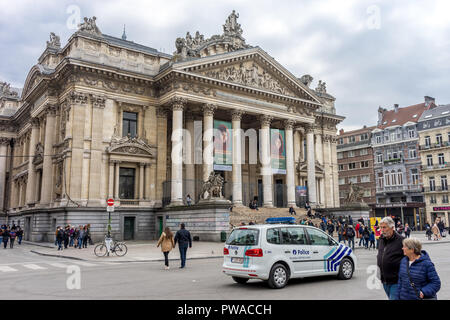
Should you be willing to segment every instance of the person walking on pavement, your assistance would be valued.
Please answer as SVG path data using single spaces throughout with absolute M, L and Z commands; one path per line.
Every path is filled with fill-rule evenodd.
M 370 236 L 370 232 L 368 227 L 366 226 L 365 226 L 363 231 L 364 245 L 366 249 L 368 249 Z
M 370 241 L 369 249 L 369 251 L 372 246 L 375 251 L 375 234 L 373 230 L 369 230 L 369 243 Z
M 189 248 L 192 248 L 192 239 L 189 231 L 185 229 L 185 225 L 183 222 L 180 226 L 180 230 L 178 230 L 175 236 L 174 241 L 174 248 L 176 245 L 178 241 L 179 250 L 180 252 L 181 264 L 180 268 L 185 268 L 187 250 L 189 245 Z
M 9 229 L 7 226 L 6 229 L 3 230 L 3 241 L 4 249 L 8 248 L 7 247 L 7 244 L 9 240 Z
M 365 245 L 365 241 L 363 235 L 364 230 L 365 228 L 363 224 L 360 224 L 359 230 L 359 234 L 360 238 L 359 245 L 361 248 L 361 243 L 364 247 Z
M 64 242 L 64 249 L 67 249 L 69 244 L 70 230 L 69 226 L 66 226 L 64 230 L 63 240 Z
M 80 225 L 79 227 L 78 240 L 77 244 L 79 249 L 81 249 L 83 244 L 84 235 L 84 231 L 83 226 Z
M 381 234 L 380 226 L 377 224 L 375 227 L 375 232 L 376 246 L 377 251 L 379 248 L 379 241 Z
M 351 224 L 347 227 L 346 234 L 348 241 L 348 246 L 352 248 L 353 251 L 354 249 L 355 244 L 354 241 L 355 235 L 355 231 L 352 224 Z
M 20 246 L 22 241 L 23 235 L 23 229 L 20 227 L 18 227 L 17 233 L 18 243 Z
M 63 228 L 58 226 L 57 229 L 57 234 L 56 238 L 58 247 L 58 251 L 63 250 L 64 233 L 65 233 Z
M 328 222 L 327 229 L 328 233 L 332 238 L 333 236 L 333 234 L 335 229 L 333 224 L 331 220 L 329 220 Z
M 398 278 L 398 287 L 396 299 L 400 300 L 420 300 L 424 299 L 433 300 L 437 300 L 437 296 L 436 293 L 441 289 L 441 282 L 434 265 L 426 251 L 422 249 L 422 244 L 417 238 L 407 238 L 403 240 L 403 245 L 402 249 L 405 256 L 401 261 Z
M 14 243 L 17 235 L 16 233 L 16 229 L 14 226 L 11 230 L 10 234 L 9 232 L 10 242 L 10 248 L 13 249 Z
M 405 226 L 404 230 L 405 236 L 405 238 L 409 238 L 410 236 L 411 230 L 408 223 L 406 223 Z
M 398 275 L 401 261 L 404 255 L 402 250 L 403 246 L 403 237 L 398 234 L 395 230 L 395 223 L 392 218 L 386 217 L 381 220 L 380 225 L 381 233 L 377 258 L 377 265 L 380 271 L 380 279 L 383 284 L 383 287 L 387 296 L 391 300 L 396 300 L 398 297 L 398 282 L 399 278 Z
M 435 223 L 432 228 L 432 230 L 431 228 L 434 237 L 433 240 L 436 241 L 440 240 L 440 233 L 439 229 L 437 225 L 437 223 Z
M 157 246 L 158 248 L 161 244 L 161 251 L 163 252 L 165 260 L 165 269 L 169 271 L 169 261 L 168 257 L 170 252 L 175 246 L 173 233 L 171 231 L 169 227 L 166 227 L 162 233 L 158 241 Z

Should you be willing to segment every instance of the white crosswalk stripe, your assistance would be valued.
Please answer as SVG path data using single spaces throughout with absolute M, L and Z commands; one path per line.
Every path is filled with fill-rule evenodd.
M 5 272 L 13 272 L 18 270 L 8 266 L 0 266 L 0 271 Z
M 61 268 L 67 268 L 68 266 L 67 264 L 57 263 L 47 263 L 50 265 L 54 267 Z
M 88 267 L 97 266 L 97 264 L 90 263 L 82 261 L 75 261 L 72 263 L 79 265 Z
M 24 264 L 23 266 L 26 268 L 33 270 L 43 270 L 47 269 L 47 268 L 34 264 Z

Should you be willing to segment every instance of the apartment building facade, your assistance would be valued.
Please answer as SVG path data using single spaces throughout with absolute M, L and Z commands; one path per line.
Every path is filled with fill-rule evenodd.
M 364 193 L 363 194 L 362 201 L 367 204 L 372 204 L 376 202 L 375 192 L 376 194 L 374 171 L 373 167 L 374 163 L 373 151 L 371 145 L 371 132 L 377 127 L 373 126 L 369 127 L 364 126 L 363 128 L 346 132 L 343 129 L 339 130 L 337 152 L 339 181 L 339 191 L 340 203 L 345 205 L 345 200 L 349 192 L 350 187 L 350 183 L 362 188 Z
M 437 217 L 441 217 L 447 227 L 449 224 L 448 216 L 450 211 L 448 180 L 450 176 L 450 105 L 440 105 L 438 107 L 425 111 L 420 118 L 418 124 L 420 156 L 422 165 L 421 167 L 424 189 L 423 187 L 426 207 L 426 220 L 430 223 L 434 222 Z

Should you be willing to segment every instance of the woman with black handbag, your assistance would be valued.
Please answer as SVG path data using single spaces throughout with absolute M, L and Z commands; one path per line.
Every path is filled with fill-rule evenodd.
M 437 292 L 440 290 L 441 282 L 434 265 L 426 251 L 422 250 L 422 245 L 418 239 L 414 238 L 408 238 L 403 240 L 403 251 L 405 256 L 402 260 L 400 264 L 398 285 L 397 298 L 399 300 L 437 300 Z

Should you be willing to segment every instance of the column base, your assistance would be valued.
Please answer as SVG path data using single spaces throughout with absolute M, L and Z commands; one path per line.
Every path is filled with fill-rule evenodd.
M 232 205 L 235 207 L 244 207 L 243 202 L 241 201 L 235 201 L 237 202 L 233 202 Z
M 274 207 L 273 203 L 264 203 L 263 206 L 265 208 L 274 208 Z
M 183 201 L 175 201 L 171 202 L 168 206 L 168 207 L 183 206 L 184 206 L 184 205 Z

